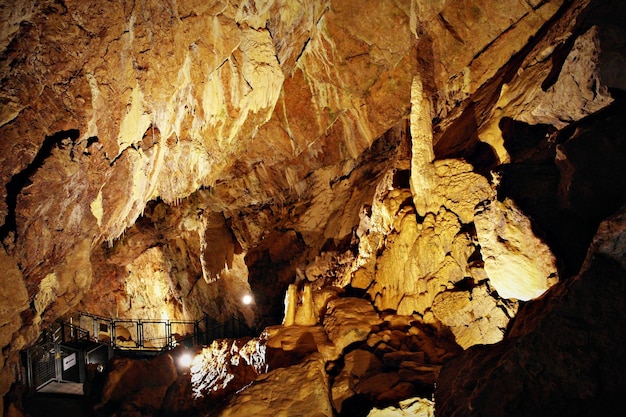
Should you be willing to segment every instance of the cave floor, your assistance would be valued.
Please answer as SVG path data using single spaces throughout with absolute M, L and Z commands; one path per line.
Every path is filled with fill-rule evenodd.
M 83 396 L 83 383 L 63 382 L 57 382 L 53 381 L 38 390 L 39 393 L 46 394 L 59 394 L 76 395 Z
M 30 417 L 58 417 L 62 416 L 81 417 L 88 417 L 93 415 L 93 410 L 87 403 L 86 399 L 82 396 L 78 395 L 39 393 L 28 397 L 24 402 L 24 408 Z

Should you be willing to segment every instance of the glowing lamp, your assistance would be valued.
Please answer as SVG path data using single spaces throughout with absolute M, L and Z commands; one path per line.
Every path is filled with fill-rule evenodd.
M 250 305 L 252 303 L 253 299 L 251 295 L 247 294 L 243 296 L 242 301 L 244 305 Z
M 179 366 L 180 366 L 184 368 L 189 368 L 191 364 L 193 359 L 191 354 L 187 352 L 184 352 L 179 356 L 178 361 Z

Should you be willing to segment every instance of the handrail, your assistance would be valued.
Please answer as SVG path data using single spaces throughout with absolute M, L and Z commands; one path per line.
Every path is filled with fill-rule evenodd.
M 233 317 L 221 323 L 205 314 L 202 318 L 195 320 L 119 319 L 109 318 L 78 311 L 77 323 L 73 315 L 69 322 L 58 319 L 43 331 L 36 344 L 25 350 L 25 356 L 28 383 L 31 389 L 36 390 L 51 381 L 64 381 L 66 367 L 64 353 L 71 352 L 76 353 L 79 370 L 79 380 L 84 382 L 86 360 L 92 352 L 106 350 L 107 361 L 116 349 L 119 355 L 129 351 L 133 355 L 162 354 L 178 345 L 190 347 L 194 345 L 207 345 L 216 339 L 227 338 L 237 338 L 245 336 L 252 336 L 257 333 L 238 317 Z M 131 340 L 130 344 L 119 341 L 116 333 L 122 324 L 135 340 Z M 108 341 L 100 337 L 101 333 L 106 334 Z M 91 324 L 91 330 L 85 328 L 84 324 Z M 97 347 L 90 343 L 84 342 L 97 342 Z M 87 318 L 93 322 L 88 323 Z
M 190 340 L 192 345 L 208 344 L 218 338 L 250 336 L 254 335 L 254 330 L 238 317 L 234 316 L 224 322 L 219 322 L 205 314 L 202 318 L 195 320 L 145 319 L 121 319 L 109 318 L 85 312 L 78 312 L 79 327 L 68 322 L 67 325 L 75 327 L 87 333 L 87 337 L 99 343 L 105 342 L 111 345 L 114 349 L 130 350 L 167 351 L 180 344 L 188 344 Z M 117 334 L 119 327 L 123 327 L 131 333 L 131 338 L 125 340 Z M 154 327 L 158 336 L 147 337 L 144 325 Z M 84 317 L 92 320 L 93 328 L 91 332 L 83 328 Z M 178 326 L 185 326 L 187 331 L 182 335 L 176 332 Z M 104 333 L 109 340 L 100 340 L 100 335 Z M 164 341 L 158 346 L 154 346 L 154 341 Z M 164 327 L 159 329 L 159 325 Z
M 57 319 L 55 322 L 60 325 L 52 331 L 52 341 L 64 343 L 82 340 L 86 341 L 91 339 L 90 336 L 90 332 L 80 327 L 70 323 Z M 66 330 L 69 330 L 69 336 L 66 331 Z

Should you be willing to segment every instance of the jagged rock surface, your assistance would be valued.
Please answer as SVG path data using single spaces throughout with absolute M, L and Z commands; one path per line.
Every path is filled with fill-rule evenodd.
M 0 218 L 2 285 L 10 289 L 0 297 L 0 395 L 8 391 L 19 362 L 19 351 L 33 343 L 47 323 L 79 308 L 107 316 L 194 319 L 204 313 L 219 317 L 238 315 L 266 326 L 283 320 L 283 298 L 290 285 L 310 299 L 294 301 L 294 324 L 311 326 L 312 331 L 286 327 L 294 352 L 274 357 L 291 366 L 315 351 L 327 359 L 341 355 L 321 333 L 330 286 L 367 299 L 377 311 L 391 310 L 421 324 L 403 329 L 446 328 L 463 348 L 500 341 L 519 304 L 512 298 L 529 299 L 578 273 L 597 224 L 624 203 L 626 154 L 622 131 L 626 85 L 623 24 L 624 2 L 591 0 L 507 1 L 336 1 L 158 1 L 128 2 L 20 0 L 0 6 Z M 370 400 L 414 395 L 401 376 L 388 397 L 372 382 Z M 409 380 L 422 374 L 421 365 L 400 366 L 392 354 L 386 358 Z M 513 283 L 501 268 L 506 259 L 523 267 Z M 521 219 L 515 228 L 492 229 L 492 218 Z M 371 329 L 360 328 L 356 338 L 332 335 L 342 349 Z M 256 305 L 246 306 L 239 300 L 252 290 Z M 432 357 L 445 358 L 447 353 L 431 349 Z M 620 239 L 605 244 L 623 249 Z M 319 404 L 325 410 L 332 401 L 328 397 Z M 519 235 L 520 245 L 506 245 Z M 289 379 L 282 371 L 276 381 Z
M 438 412 L 447 416 L 487 415 L 494 416 L 508 416 L 512 414 L 545 416 L 556 415 L 586 416 L 597 415 L 619 415 L 620 397 L 626 388 L 622 374 L 626 367 L 626 361 L 620 352 L 625 341 L 623 332 L 614 330 L 626 325 L 626 317 L 623 308 L 626 280 L 623 251 L 624 233 L 624 208 L 618 213 L 601 225 L 581 273 L 569 282 L 559 284 L 547 292 L 545 296 L 526 305 L 516 317 L 507 339 L 493 346 L 471 348 L 446 364 L 437 383 L 436 400 Z M 610 298 L 616 303 L 606 303 Z

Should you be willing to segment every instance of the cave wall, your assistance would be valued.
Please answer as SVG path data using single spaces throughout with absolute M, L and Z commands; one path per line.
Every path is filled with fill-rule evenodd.
M 461 347 L 500 341 L 520 305 L 577 273 L 598 223 L 624 203 L 624 146 L 620 130 L 625 84 L 620 2 L 574 1 L 380 1 L 225 2 L 179 1 L 111 2 L 22 0 L 1 7 L 2 36 L 0 134 L 0 240 L 5 292 L 0 299 L 2 362 L 0 393 L 9 390 L 19 350 L 34 342 L 43 327 L 58 317 L 79 310 L 120 317 L 190 318 L 242 314 L 250 323 L 274 324 L 282 318 L 284 294 L 289 284 L 317 288 L 340 287 L 370 300 L 377 310 L 417 315 L 425 323 L 449 328 Z M 242 306 L 240 298 L 252 290 L 256 306 Z

